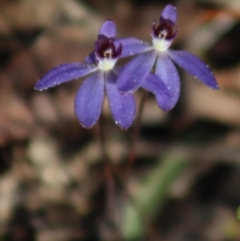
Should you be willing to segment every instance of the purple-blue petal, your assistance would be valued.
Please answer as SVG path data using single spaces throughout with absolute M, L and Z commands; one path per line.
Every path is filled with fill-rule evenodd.
M 125 129 L 129 128 L 132 124 L 133 123 L 135 114 L 136 108 L 135 100 L 133 94 L 129 93 L 125 93 L 121 94 L 118 89 L 116 85 L 116 81 L 117 77 L 115 73 L 110 71 L 107 75 L 106 88 L 107 95 L 108 97 L 109 107 L 113 116 L 115 123 L 123 129 Z
M 99 35 L 98 33 L 99 36 L 104 36 L 108 38 L 115 38 L 116 34 L 116 27 L 115 23 L 111 20 L 106 20 L 101 27 L 99 31 Z
M 168 4 L 170 5 L 165 5 L 167 6 L 163 9 L 160 19 L 161 21 L 161 17 L 162 18 L 166 20 L 170 20 L 174 26 L 177 20 L 177 10 L 175 6 Z
M 148 51 L 154 48 L 148 43 L 138 39 L 132 38 L 124 38 L 122 39 L 118 39 L 113 42 L 117 44 L 117 45 L 122 44 L 122 52 L 120 58 L 131 56 Z
M 180 81 L 178 72 L 175 66 L 169 57 L 165 54 L 160 54 L 156 63 L 156 65 L 155 74 L 164 82 L 168 89 L 170 93 L 170 97 L 165 105 L 167 107 L 163 108 L 164 111 L 168 111 L 172 109 L 176 104 L 179 98 L 180 90 Z M 156 94 L 156 99 L 158 103 L 161 102 L 161 98 L 162 99 L 161 95 Z M 163 104 L 165 100 L 163 98 Z
M 186 51 L 176 51 L 170 50 L 169 49 L 168 54 L 173 61 L 188 72 L 189 73 L 202 82 L 211 88 L 215 89 L 219 89 L 218 84 L 213 74 L 210 70 L 209 68 L 202 60 Z
M 85 58 L 84 63 L 91 65 L 97 64 L 96 63 L 95 56 L 95 52 L 94 51 L 92 52 Z
M 104 97 L 104 76 L 103 72 L 98 71 L 98 72 L 88 77 L 82 84 L 79 89 L 75 98 L 74 106 L 74 110 L 76 115 L 83 127 L 88 128 L 90 128 L 96 123 L 100 116 Z
M 147 76 L 150 72 L 153 66 L 156 59 L 156 54 L 154 51 L 150 51 L 139 55 L 134 58 L 124 66 L 123 70 L 119 73 L 119 77 L 117 81 L 117 85 L 120 92 L 132 92 L 139 88 L 142 82 Z
M 35 86 L 34 89 L 39 90 L 43 90 L 69 81 L 75 79 L 85 76 L 97 70 L 97 66 L 90 66 L 86 64 L 76 63 L 67 63 L 60 65 L 52 69 L 48 72 L 39 80 L 38 81 Z
M 143 88 L 150 92 L 151 92 L 155 95 L 158 106 L 164 111 L 168 111 L 168 110 L 172 109 L 171 100 L 172 97 L 170 92 L 167 87 L 163 82 L 157 75 L 150 73 L 147 77 L 143 82 L 141 86 Z
M 115 66 L 113 70 L 116 75 L 120 75 L 118 74 L 122 71 L 123 67 L 124 66 Z

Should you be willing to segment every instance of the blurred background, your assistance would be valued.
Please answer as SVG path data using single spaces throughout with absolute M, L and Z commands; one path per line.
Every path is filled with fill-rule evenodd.
M 173 1 L 141 0 L 87 0 L 0 0 L 0 241 L 52 241 L 103 240 L 107 241 L 120 240 L 177 241 L 240 241 L 240 62 L 240 0 L 177 0 Z M 107 19 L 113 19 L 117 25 L 118 37 L 126 37 L 130 36 L 150 41 L 150 31 L 153 20 L 158 18 L 165 5 L 170 3 L 177 5 L 179 31 L 172 48 L 177 49 L 184 49 L 198 56 L 208 63 L 216 76 L 220 87 L 219 91 L 210 90 L 191 76 L 180 70 L 182 84 L 181 97 L 176 107 L 170 113 L 163 113 L 157 106 L 153 96 L 149 95 L 144 110 L 138 138 L 136 144 L 136 159 L 130 177 L 123 183 L 123 173 L 122 168 L 126 163 L 132 128 L 127 131 L 120 130 L 114 123 L 109 112 L 107 103 L 104 104 L 106 147 L 114 172 L 114 188 L 112 192 L 112 204 L 107 203 L 106 181 L 99 142 L 97 126 L 89 130 L 82 129 L 74 115 L 73 101 L 81 80 L 74 81 L 43 92 L 33 91 L 34 84 L 48 69 L 65 62 L 81 62 L 92 49 L 100 26 Z M 141 90 L 135 95 L 139 107 Z

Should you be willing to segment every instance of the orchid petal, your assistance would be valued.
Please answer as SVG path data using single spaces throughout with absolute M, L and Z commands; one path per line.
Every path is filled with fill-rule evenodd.
M 163 9 L 160 19 L 160 21 L 162 17 L 165 20 L 169 20 L 171 21 L 173 26 L 174 26 L 177 20 L 177 10 L 175 6 L 168 4 L 170 5 L 168 5 Z
M 209 68 L 202 60 L 186 51 L 174 51 L 170 50 L 169 49 L 168 54 L 173 61 L 188 72 L 189 73 L 209 87 L 215 89 L 219 89 L 218 84 L 212 72 L 211 72 Z
M 123 70 L 123 66 L 115 66 L 113 70 L 116 75 L 120 75 L 118 74 Z
M 175 66 L 169 57 L 165 54 L 162 54 L 158 56 L 158 61 L 157 59 L 155 74 L 164 82 L 168 89 L 171 95 L 169 99 L 167 100 L 168 102 L 164 110 L 167 111 L 172 109 L 176 104 L 179 98 L 180 90 L 180 81 L 178 72 Z M 157 102 L 161 101 L 161 95 L 156 94 L 156 96 Z M 164 98 L 162 101 L 163 101 L 164 104 Z
M 107 76 L 106 87 L 107 97 L 108 95 L 109 107 L 110 109 L 116 124 L 120 126 L 122 129 L 126 129 L 130 127 L 133 122 L 135 114 L 136 108 L 135 100 L 133 94 L 129 93 L 125 93 L 121 94 L 117 88 L 116 83 L 117 75 L 113 72 L 109 72 Z
M 67 63 L 60 65 L 52 69 L 43 76 L 36 84 L 34 88 L 36 90 L 42 90 L 50 88 L 68 81 L 82 77 L 87 75 L 95 71 L 98 68 L 95 66 L 90 66 L 85 64 L 77 63 Z
M 172 109 L 171 100 L 172 97 L 170 92 L 167 87 L 164 83 L 157 75 L 150 73 L 147 77 L 143 82 L 141 86 L 141 87 L 154 94 L 159 107 L 164 111 L 168 111 L 168 110 Z
M 151 45 L 146 42 L 142 41 L 138 39 L 132 38 L 124 38 L 122 39 L 118 39 L 113 42 L 116 44 L 122 44 L 122 52 L 120 58 L 131 56 L 148 51 L 152 49 L 153 49 L 152 45 Z
M 95 56 L 95 52 L 93 51 L 85 58 L 84 63 L 91 65 L 96 64 Z
M 156 59 L 156 53 L 153 51 L 138 55 L 125 65 L 123 69 L 120 73 L 117 82 L 118 89 L 122 92 L 132 92 L 136 90 L 136 89 L 140 87 L 141 83 L 147 76 L 151 70 L 153 66 Z
M 100 116 L 104 95 L 104 76 L 102 72 L 98 72 L 88 77 L 82 84 L 79 89 L 75 98 L 74 107 L 75 113 L 76 115 L 83 127 L 88 128 L 90 128 L 96 123 Z
M 104 22 L 99 31 L 98 37 L 99 36 L 104 36 L 108 38 L 115 38 L 116 34 L 116 27 L 115 23 L 111 20 L 108 20 Z

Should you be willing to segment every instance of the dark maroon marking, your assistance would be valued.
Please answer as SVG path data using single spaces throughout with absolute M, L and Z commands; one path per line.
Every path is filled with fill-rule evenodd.
M 158 26 L 156 27 L 155 23 L 154 22 L 153 28 L 153 32 L 155 37 L 161 38 L 169 40 L 169 39 L 173 39 L 175 37 L 175 33 L 173 31 L 173 23 L 169 20 L 163 19 L 163 17 L 160 21 Z
M 102 58 L 112 59 L 116 58 L 120 56 L 122 51 L 122 47 L 121 43 L 117 49 L 116 48 L 114 44 L 112 39 L 106 38 L 105 39 L 98 41 L 97 54 Z

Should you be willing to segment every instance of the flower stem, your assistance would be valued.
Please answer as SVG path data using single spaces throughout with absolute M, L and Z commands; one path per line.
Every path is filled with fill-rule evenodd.
M 144 107 L 144 106 L 148 93 L 146 90 L 143 90 L 142 96 L 141 98 L 140 105 L 136 120 L 133 128 L 131 140 L 130 145 L 127 162 L 126 171 L 126 177 L 128 178 L 129 175 L 131 171 L 133 165 L 136 159 L 136 155 L 135 150 L 136 142 L 139 135 L 139 132 L 142 115 Z
M 104 174 L 105 178 L 106 190 L 106 200 L 108 216 L 109 220 L 113 221 L 114 223 L 114 216 L 115 218 L 114 212 L 115 214 L 114 207 L 114 201 L 115 189 L 112 165 L 111 164 L 110 159 L 107 153 L 105 140 L 104 129 L 104 118 L 102 114 L 99 121 L 99 126 L 100 146 L 102 155 Z

